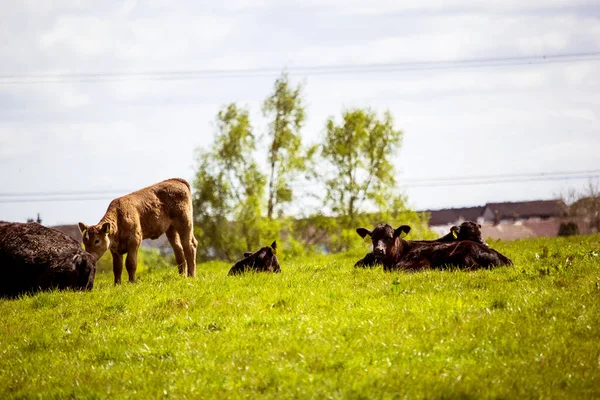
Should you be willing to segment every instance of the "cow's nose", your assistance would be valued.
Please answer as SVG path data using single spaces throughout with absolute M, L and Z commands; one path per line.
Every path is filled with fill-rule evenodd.
M 384 253 L 383 249 L 380 248 L 376 248 L 373 250 L 374 254 L 379 256 L 384 254 Z

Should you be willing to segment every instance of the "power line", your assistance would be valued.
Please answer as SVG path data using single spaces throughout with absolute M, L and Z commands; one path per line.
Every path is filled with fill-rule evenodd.
M 404 185 L 400 184 L 401 187 L 413 188 L 426 187 L 462 186 L 484 185 L 489 184 L 514 183 L 537 182 L 547 181 L 570 180 L 592 179 L 600 177 L 600 173 L 595 175 L 580 175 L 560 176 L 556 176 L 532 178 L 501 179 L 499 180 L 479 180 L 455 182 L 442 182 L 434 184 L 427 183 L 423 184 L 410 184 Z
M 398 187 L 407 188 L 424 188 L 458 186 L 471 186 L 495 184 L 518 183 L 551 181 L 592 179 L 600 177 L 600 170 L 586 170 L 582 171 L 564 171 L 515 174 L 486 175 L 457 177 L 417 178 L 402 180 Z M 132 190 L 98 190 L 93 191 L 53 192 L 42 192 L 0 193 L 0 203 L 62 202 L 73 201 L 99 201 L 111 200 L 116 197 L 107 195 L 116 193 L 123 194 L 132 192 Z M 309 183 L 293 185 L 297 188 L 304 188 L 317 187 L 319 184 Z M 79 197 L 80 196 L 94 194 L 103 196 L 95 196 Z M 10 197 L 5 200 L 1 197 Z
M 34 198 L 12 199 L 0 199 L 0 203 L 23 203 L 46 202 L 58 202 L 87 201 L 102 201 L 111 200 L 115 197 L 109 197 L 103 196 L 101 197 L 84 197 L 76 198 L 78 197 L 50 198 Z
M 67 195 L 71 196 L 82 195 L 115 194 L 124 193 L 129 193 L 134 190 L 122 189 L 124 190 L 106 190 L 84 191 L 76 191 L 54 192 L 14 192 L 0 193 L 0 197 L 24 197 L 31 196 L 35 197 L 40 196 L 62 196 Z
M 398 178 L 398 186 L 406 188 L 433 187 L 456 186 L 477 185 L 503 183 L 512 183 L 559 180 L 588 179 L 600 177 L 600 169 L 594 170 L 562 171 L 528 173 L 485 175 L 461 176 L 422 178 Z M 300 183 L 298 186 L 305 187 L 314 187 L 313 183 Z
M 443 70 L 475 68 L 502 67 L 596 61 L 600 60 L 600 52 L 584 52 L 533 56 L 482 58 L 438 61 L 434 60 L 392 63 L 322 65 L 291 67 L 286 69 L 290 74 L 323 75 L 400 72 Z M 247 69 L 179 70 L 123 72 L 70 73 L 55 73 L 22 75 L 16 74 L 0 76 L 0 85 L 78 82 L 85 83 L 137 80 L 165 81 L 177 80 L 213 79 L 256 77 L 267 77 L 281 73 L 281 67 L 260 67 Z
M 600 169 L 593 170 L 560 171 L 544 172 L 517 173 L 505 174 L 480 175 L 466 176 L 443 177 L 423 178 L 414 178 L 402 179 L 402 182 L 427 182 L 450 181 L 474 180 L 503 179 L 507 179 L 525 177 L 531 178 L 534 177 L 544 178 L 558 176 L 580 175 L 585 174 L 600 174 Z

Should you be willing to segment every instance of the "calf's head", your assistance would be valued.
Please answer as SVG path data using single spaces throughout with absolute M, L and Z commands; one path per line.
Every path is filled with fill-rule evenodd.
M 458 240 L 468 240 L 472 241 L 488 246 L 488 245 L 482 238 L 481 229 L 481 225 L 472 221 L 466 221 L 461 224 L 458 228 L 457 236 Z
M 107 222 L 100 225 L 88 226 L 79 221 L 78 225 L 82 235 L 82 240 L 86 251 L 91 254 L 98 260 L 106 251 L 110 245 L 110 241 L 109 237 L 110 231 L 110 224 Z
M 60 273 L 56 274 L 54 284 L 60 288 L 70 288 L 78 290 L 92 290 L 94 282 L 96 267 L 96 259 L 90 254 L 79 249 L 80 252 L 61 262 L 63 269 Z
M 378 224 L 372 231 L 365 228 L 360 228 L 356 229 L 357 233 L 364 239 L 365 238 L 370 237 L 373 245 L 373 253 L 376 258 L 381 259 L 388 257 L 394 257 L 394 253 L 400 251 L 401 245 L 401 240 L 411 230 L 410 226 L 402 225 L 395 229 L 387 224 Z
M 248 270 L 253 270 L 257 272 L 276 272 L 274 273 L 282 272 L 277 258 L 277 244 L 275 240 L 270 246 L 263 247 L 254 253 L 244 253 L 244 258 L 236 262 L 229 272 L 229 275 L 234 275 L 242 273 Z

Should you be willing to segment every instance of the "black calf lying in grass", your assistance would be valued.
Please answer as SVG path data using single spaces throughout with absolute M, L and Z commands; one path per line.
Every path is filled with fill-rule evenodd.
M 431 241 L 412 241 L 415 242 L 452 242 L 468 240 L 487 246 L 489 245 L 483 240 L 481 232 L 481 225 L 472 221 L 466 221 L 457 226 L 452 226 L 449 233 L 435 240 Z
M 264 272 L 274 272 L 276 273 L 281 272 L 277 257 L 277 245 L 275 240 L 270 247 L 264 247 L 254 253 L 248 252 L 244 253 L 244 258 L 236 262 L 227 275 L 235 275 L 243 273 L 247 271 Z
M 480 227 L 482 226 L 472 221 L 466 221 L 461 223 L 459 227 L 456 226 L 452 226 L 449 233 L 435 240 L 428 240 L 412 241 L 415 243 L 427 243 L 438 242 L 436 243 L 452 242 L 468 240 L 488 246 L 486 242 L 482 239 Z M 378 264 L 377 260 L 373 252 L 370 252 L 362 259 L 355 263 L 355 267 L 371 268 Z M 364 228 L 358 228 L 357 232 L 361 237 L 365 238 L 367 234 L 367 230 Z
M 380 224 L 372 231 L 365 228 L 357 228 L 357 233 L 363 237 L 370 235 L 373 245 L 372 259 L 378 264 L 382 264 L 385 271 L 397 269 L 410 270 L 419 270 L 452 265 L 462 268 L 470 269 L 485 268 L 504 265 L 512 265 L 512 261 L 496 251 L 483 244 L 468 240 L 464 240 L 452 242 L 428 241 L 407 241 L 401 238 L 411 230 L 409 226 L 403 225 L 396 229 L 386 224 Z
M 84 251 L 76 240 L 56 230 L 45 227 L 37 223 L 18 223 L 0 222 L 0 297 L 15 297 L 23 293 L 55 288 L 64 289 L 69 288 L 79 290 L 92 289 L 95 275 L 96 261 L 92 255 Z

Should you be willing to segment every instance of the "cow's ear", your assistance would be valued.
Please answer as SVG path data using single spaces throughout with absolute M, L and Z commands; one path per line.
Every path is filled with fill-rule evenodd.
M 455 239 L 459 238 L 458 237 L 459 228 L 456 226 L 452 226 L 450 229 L 450 231 Z
M 371 236 L 371 231 L 365 228 L 357 228 L 356 231 L 360 237 L 364 238 L 368 235 L 369 236 Z
M 404 237 L 410 232 L 411 228 L 410 226 L 406 225 L 401 225 L 401 226 L 397 228 L 394 232 L 394 237 L 399 237 L 403 238 Z
M 278 254 L 277 245 L 276 241 L 274 241 L 271 245 L 272 250 L 274 255 L 277 255 Z
M 106 222 L 102 225 L 101 231 L 106 234 L 110 234 L 110 223 Z
M 244 258 L 249 256 L 252 255 L 252 252 L 244 252 L 243 255 Z
M 80 223 L 79 221 L 78 226 L 82 234 L 88 229 L 88 226 L 85 224 L 81 222 Z

